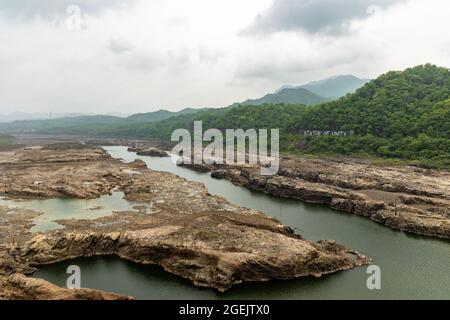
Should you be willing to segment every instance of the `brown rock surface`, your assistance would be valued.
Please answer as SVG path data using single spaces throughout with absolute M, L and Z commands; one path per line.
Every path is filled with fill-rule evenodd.
M 132 152 L 136 152 L 138 156 L 139 155 L 154 157 L 169 157 L 169 155 L 167 152 L 157 148 L 153 147 L 139 147 L 133 146 L 135 147 L 130 147 L 129 146 L 128 151 Z
M 172 174 L 150 170 L 144 167 L 142 161 L 126 164 L 113 159 L 100 149 L 72 150 L 59 149 L 55 150 L 29 150 L 12 153 L 0 153 L 0 169 L 9 169 L 0 171 L 0 193 L 9 196 L 60 197 L 70 195 L 75 198 L 92 198 L 117 190 L 123 191 L 127 199 L 140 202 L 135 211 L 117 213 L 93 220 L 58 220 L 65 228 L 31 235 L 27 230 L 35 213 L 8 214 L 8 208 L 0 212 L 1 221 L 7 226 L 14 220 L 20 235 L 13 244 L 7 229 L 2 234 L 0 253 L 0 274 L 7 276 L 15 272 L 28 273 L 35 267 L 77 257 L 88 257 L 96 255 L 114 255 L 140 263 L 161 265 L 168 271 L 190 280 L 197 286 L 210 287 L 223 291 L 244 281 L 264 281 L 272 279 L 286 279 L 304 276 L 319 276 L 367 264 L 369 260 L 358 253 L 330 241 L 311 242 L 302 239 L 277 221 L 254 210 L 242 208 L 227 202 L 224 198 L 210 195 L 203 184 L 188 181 Z M 23 293 L 24 298 L 45 298 L 46 294 L 33 296 Z M 60 292 L 61 298 L 66 293 Z
M 98 290 L 88 289 L 72 289 L 62 288 L 40 279 L 35 279 L 27 277 L 21 274 L 14 274 L 10 276 L 0 276 L 0 300 L 131 300 L 132 298 L 127 296 L 123 296 Z
M 65 196 L 83 199 L 96 198 L 101 195 L 110 193 L 120 179 L 120 175 L 115 175 L 110 172 L 107 161 L 108 157 L 102 150 L 98 149 L 85 149 L 81 151 L 77 149 L 59 150 L 21 150 L 14 153 L 0 153 L 0 194 L 12 197 L 52 198 Z
M 264 192 L 275 196 L 296 199 L 307 202 L 324 204 L 338 210 L 364 216 L 394 229 L 422 235 L 450 239 L 450 173 L 446 171 L 433 170 L 402 166 L 394 167 L 373 165 L 367 162 L 346 160 L 339 161 L 330 159 L 310 159 L 298 157 L 282 160 L 279 172 L 274 176 L 261 176 L 259 166 L 217 165 L 208 165 L 212 177 L 220 179 L 226 179 L 237 185 Z

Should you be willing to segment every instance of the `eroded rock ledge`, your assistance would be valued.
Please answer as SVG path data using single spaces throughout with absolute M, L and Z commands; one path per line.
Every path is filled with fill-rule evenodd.
M 278 174 L 274 176 L 260 176 L 260 167 L 249 165 L 242 166 L 234 165 L 183 165 L 191 169 L 205 172 L 210 171 L 212 177 L 219 179 L 226 179 L 237 185 L 263 192 L 279 197 L 297 199 L 302 201 L 327 205 L 337 210 L 363 216 L 394 229 L 426 236 L 450 239 L 450 173 L 445 171 L 432 170 L 409 167 L 397 167 L 379 166 L 349 160 L 343 161 L 299 158 L 283 158 Z
M 119 295 L 91 289 L 72 289 L 62 288 L 40 279 L 35 279 L 27 277 L 21 274 L 15 274 L 6 277 L 0 275 L 0 300 L 131 300 L 131 297 Z
M 25 150 L 12 153 L 0 153 L 0 182 L 0 194 L 17 197 L 42 197 L 46 198 L 66 196 L 83 199 L 97 197 L 115 190 L 123 191 L 127 199 L 139 202 L 135 211 L 117 213 L 94 220 L 61 220 L 57 222 L 65 227 L 59 230 L 33 234 L 28 231 L 32 220 L 37 213 L 0 206 L 0 225 L 3 230 L 0 235 L 0 274 L 6 286 L 0 286 L 0 297 L 4 297 L 45 298 L 46 294 L 31 293 L 39 286 L 14 278 L 13 273 L 29 274 L 36 267 L 78 257 L 88 257 L 98 255 L 114 255 L 139 263 L 161 265 L 166 270 L 191 281 L 195 285 L 224 291 L 232 286 L 245 281 L 262 281 L 309 276 L 317 277 L 367 264 L 370 260 L 357 252 L 330 241 L 311 242 L 303 239 L 278 221 L 254 210 L 242 208 L 227 202 L 224 198 L 210 195 L 202 184 L 188 181 L 173 174 L 149 170 L 142 161 L 125 164 L 110 157 L 100 149 L 87 148 L 83 151 L 71 149 L 45 150 Z M 23 288 L 13 294 L 9 289 L 16 283 L 23 283 Z M 13 243 L 8 225 L 18 230 Z M 65 297 L 62 290 L 56 296 Z
M 351 268 L 366 263 L 364 257 L 333 242 L 323 241 L 314 243 L 265 230 L 249 230 L 223 225 L 214 231 L 206 229 L 198 230 L 186 230 L 179 226 L 166 226 L 126 232 L 100 233 L 62 233 L 58 235 L 44 235 L 36 237 L 22 247 L 19 252 L 13 252 L 33 266 L 52 263 L 76 257 L 114 254 L 125 259 L 144 264 L 157 264 L 163 266 L 165 270 L 190 280 L 197 286 L 208 287 L 223 291 L 244 281 L 265 281 L 273 279 L 287 279 L 303 276 L 319 276 Z M 232 243 L 227 239 L 234 236 L 243 244 Z

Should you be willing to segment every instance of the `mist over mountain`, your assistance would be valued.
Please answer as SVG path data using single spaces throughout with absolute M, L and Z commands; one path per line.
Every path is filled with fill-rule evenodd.
M 354 93 L 357 89 L 361 88 L 364 84 L 370 81 L 370 79 L 362 79 L 357 77 L 353 75 L 340 75 L 317 81 L 310 82 L 306 84 L 298 86 L 286 85 L 277 90 L 275 93 L 277 93 L 286 89 L 301 88 L 305 89 L 317 95 L 325 98 L 329 100 L 336 99 L 344 96 L 350 93 Z
M 179 115 L 183 115 L 197 112 L 204 109 L 186 108 L 180 111 L 174 112 L 163 110 L 159 110 L 154 112 L 140 113 L 131 115 L 127 117 L 122 114 L 88 115 L 66 114 L 68 115 L 59 114 L 59 116 L 45 117 L 39 114 L 32 114 L 22 113 L 14 117 L 9 117 L 12 119 L 16 118 L 19 119 L 10 122 L 4 121 L 0 125 L 0 132 L 7 133 L 33 133 L 37 132 L 57 134 L 94 135 L 114 127 L 120 127 L 133 126 L 140 123 L 146 124 L 164 120 Z
M 257 99 L 248 99 L 240 104 L 244 105 L 283 104 L 294 104 L 315 105 L 342 97 L 350 93 L 354 93 L 358 89 L 371 80 L 367 79 L 361 79 L 353 75 L 340 75 L 321 80 L 310 82 L 304 85 L 297 86 L 291 85 L 285 85 L 274 92 Z
M 245 105 L 251 105 L 274 104 L 296 104 L 313 105 L 328 101 L 328 99 L 313 93 L 307 89 L 301 88 L 285 88 L 275 93 L 268 94 L 261 98 L 257 99 L 249 99 L 240 104 Z
M 98 115 L 82 113 L 29 113 L 17 112 L 6 115 L 0 115 L 0 122 L 5 124 L 0 130 L 1 132 L 18 131 L 27 131 L 32 132 L 47 127 L 51 130 L 64 131 L 72 131 L 72 133 L 78 133 L 78 129 L 84 126 L 83 122 L 87 122 L 87 126 L 93 126 L 97 123 L 98 129 L 104 126 L 121 124 L 126 125 L 132 122 L 149 123 L 160 121 L 179 115 L 194 113 L 203 110 L 202 108 L 186 108 L 177 112 L 173 112 L 162 109 L 154 112 L 140 113 L 129 115 L 122 113 L 107 113 L 104 115 Z M 350 93 L 363 85 L 367 80 L 358 78 L 350 75 L 348 76 L 337 76 L 322 80 L 309 83 L 305 85 L 296 87 L 287 85 L 274 92 L 257 99 L 249 99 L 239 104 L 246 105 L 281 104 L 292 104 L 315 105 L 332 100 L 336 97 Z M 16 123 L 9 125 L 5 123 L 16 122 Z
M 4 123 L 23 120 L 46 120 L 59 118 L 72 117 L 76 117 L 88 115 L 84 113 L 36 113 L 16 112 L 6 114 L 0 114 L 0 123 Z
M 163 120 L 179 115 L 194 113 L 205 109 L 199 108 L 200 109 L 190 108 L 186 108 L 182 110 L 177 112 L 172 112 L 167 110 L 163 110 L 163 109 L 153 112 L 141 113 L 137 113 L 130 116 L 125 119 L 129 122 L 154 122 Z

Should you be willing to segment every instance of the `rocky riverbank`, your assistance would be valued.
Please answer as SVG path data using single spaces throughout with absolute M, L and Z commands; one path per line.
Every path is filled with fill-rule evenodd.
M 367 162 L 353 160 L 311 159 L 296 157 L 282 159 L 279 172 L 274 176 L 260 176 L 260 167 L 253 165 L 212 165 L 202 164 L 198 165 L 180 164 L 190 169 L 202 172 L 211 172 L 212 177 L 219 179 L 226 179 L 237 185 L 280 197 L 296 199 L 307 202 L 327 205 L 337 210 L 364 216 L 393 229 L 426 236 L 450 239 L 450 172 L 402 166 L 394 167 L 373 165 Z
M 72 289 L 62 288 L 40 279 L 35 279 L 27 277 L 24 275 L 17 273 L 6 277 L 0 275 L 0 300 L 132 300 L 132 297 L 124 296 L 92 289 Z
M 29 281 L 19 274 L 28 274 L 41 265 L 53 263 L 74 258 L 101 255 L 114 255 L 139 263 L 160 265 L 167 271 L 189 280 L 195 285 L 224 291 L 232 286 L 245 281 L 262 281 L 309 276 L 317 277 L 367 264 L 369 259 L 354 251 L 331 241 L 311 242 L 303 239 L 278 221 L 251 209 L 245 209 L 232 204 L 220 197 L 210 195 L 202 184 L 188 181 L 175 175 L 151 170 L 141 161 L 125 164 L 112 158 L 101 149 L 87 146 L 82 147 L 62 146 L 56 148 L 31 149 L 12 152 L 0 152 L 0 195 L 17 199 L 67 197 L 82 199 L 96 198 L 116 190 L 124 191 L 126 199 L 139 202 L 134 211 L 116 213 L 93 220 L 57 220 L 64 228 L 35 234 L 29 231 L 37 212 L 0 206 L 0 283 L 0 298 L 110 298 L 128 298 L 92 291 L 69 292 L 41 281 Z

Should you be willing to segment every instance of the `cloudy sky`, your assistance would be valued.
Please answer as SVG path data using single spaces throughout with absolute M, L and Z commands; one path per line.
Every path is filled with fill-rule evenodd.
M 427 62 L 450 67 L 450 0 L 177 0 L 0 0 L 0 114 L 15 112 L 51 112 L 127 113 L 153 111 L 162 108 L 177 110 L 187 107 L 217 107 L 260 96 L 272 91 L 284 84 L 299 84 L 339 74 L 354 74 L 361 77 L 375 77 L 391 69 L 398 70 Z

